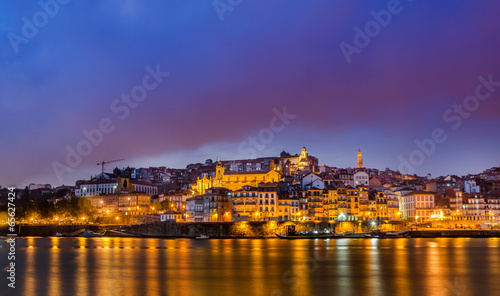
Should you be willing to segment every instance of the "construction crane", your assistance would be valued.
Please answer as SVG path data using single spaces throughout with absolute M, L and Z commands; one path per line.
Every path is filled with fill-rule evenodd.
M 97 163 L 97 165 L 101 165 L 101 172 L 103 175 L 104 171 L 104 165 L 107 164 L 120 161 L 125 160 L 123 159 L 117 159 L 119 160 L 105 161 L 104 160 L 100 163 Z

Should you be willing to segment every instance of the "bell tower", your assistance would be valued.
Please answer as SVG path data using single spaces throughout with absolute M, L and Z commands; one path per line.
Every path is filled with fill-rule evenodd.
M 217 162 L 216 169 L 216 175 L 215 179 L 219 181 L 220 181 L 224 178 L 223 177 L 225 170 L 224 166 L 220 160 Z
M 360 149 L 358 149 L 357 160 L 357 168 L 363 168 L 363 161 L 362 154 Z
M 304 145 L 301 150 L 299 161 L 303 161 L 301 160 L 307 161 L 308 155 L 307 150 Z

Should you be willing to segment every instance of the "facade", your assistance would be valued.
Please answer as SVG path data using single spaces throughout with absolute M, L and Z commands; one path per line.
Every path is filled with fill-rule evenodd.
M 208 209 L 209 203 L 208 196 L 197 196 L 186 199 L 186 222 L 208 222 L 209 214 L 209 207 Z M 206 207 L 206 212 L 205 210 Z
M 474 180 L 465 180 L 464 183 L 464 192 L 467 193 L 480 193 L 480 186 L 477 186 L 476 181 Z
M 318 166 L 318 159 L 315 157 L 308 154 L 307 150 L 304 146 L 301 150 L 300 154 L 290 155 L 288 152 L 282 151 L 280 155 L 279 165 L 281 168 L 284 175 L 289 176 L 295 176 L 301 173 L 305 173 L 314 172 Z
M 400 218 L 401 213 L 399 209 L 399 200 L 398 196 L 391 191 L 386 189 L 384 191 L 387 202 L 387 210 L 388 220 L 392 221 L 396 221 L 401 219 Z
M 207 208 L 207 204 L 205 201 L 204 208 L 204 219 L 213 222 L 228 222 L 232 221 L 232 211 L 231 194 L 229 190 L 225 188 L 217 187 L 207 189 L 204 196 L 208 198 L 208 208 Z
M 181 192 L 176 194 L 160 195 L 159 197 L 159 201 L 164 201 L 166 200 L 170 202 L 173 206 L 170 210 L 177 211 L 181 211 L 185 210 L 186 206 L 186 201 L 189 196 L 186 194 Z
M 277 217 L 279 221 L 296 221 L 298 217 L 299 207 L 299 200 L 296 198 L 291 197 L 287 195 L 285 196 L 279 197 L 278 202 L 278 210 Z
M 277 220 L 278 214 L 278 208 L 279 204 L 278 201 L 279 189 L 277 185 L 272 183 L 267 183 L 265 184 L 260 184 L 258 187 L 258 211 L 257 213 L 260 220 L 264 221 Z
M 166 211 L 166 212 L 160 215 L 160 221 L 163 222 L 168 221 L 183 222 L 186 220 L 184 219 L 185 215 L 181 212 L 170 211 Z
M 369 176 L 366 172 L 362 171 L 357 171 L 353 176 L 353 183 L 354 187 L 363 186 L 368 186 L 370 185 L 370 181 Z
M 435 204 L 436 192 L 420 191 L 413 191 L 401 197 L 399 203 L 401 215 L 401 219 L 405 220 L 409 220 L 422 222 L 428 220 L 433 216 L 436 215 Z
M 103 216 L 117 214 L 131 215 L 148 214 L 155 212 L 151 207 L 151 198 L 150 194 L 134 192 L 135 193 L 124 193 L 95 196 L 89 197 L 90 202 L 96 209 L 98 215 Z
M 88 197 L 104 195 L 109 194 L 115 194 L 119 192 L 123 189 L 127 189 L 130 192 L 135 192 L 146 193 L 151 196 L 158 193 L 158 188 L 153 184 L 148 182 L 142 181 L 132 180 L 128 178 L 116 177 L 117 178 L 105 179 L 99 179 L 88 181 L 78 181 L 75 188 L 75 197 Z
M 207 189 L 214 187 L 226 188 L 229 190 L 233 191 L 241 189 L 245 185 L 256 187 L 261 183 L 273 182 L 277 182 L 281 181 L 281 174 L 279 170 L 245 172 L 225 172 L 225 168 L 220 161 L 216 168 L 216 174 L 215 178 L 205 176 L 202 178 L 197 180 L 197 182 L 193 189 L 198 195 L 204 194 Z
M 240 189 L 232 192 L 232 201 L 233 221 L 259 221 L 257 211 L 258 191 L 256 187 L 246 185 Z
M 351 171 L 344 169 L 340 169 L 342 170 L 338 170 L 336 176 L 335 175 L 335 180 L 341 181 L 346 186 L 354 186 L 353 175 Z
M 316 187 L 314 188 L 324 189 L 325 186 L 324 183 L 321 178 L 317 174 L 313 173 L 309 173 L 302 177 L 301 182 L 301 188 L 304 189 L 311 188 Z

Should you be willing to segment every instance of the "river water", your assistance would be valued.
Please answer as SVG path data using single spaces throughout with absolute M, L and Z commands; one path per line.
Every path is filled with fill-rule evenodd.
M 293 241 L 274 239 L 217 239 L 201 240 L 179 239 L 101 238 L 30 238 L 16 238 L 16 289 L 7 287 L 8 246 L 5 238 L 1 238 L 0 263 L 4 273 L 0 281 L 0 295 L 197 295 L 274 295 L 500 295 L 500 238 L 376 239 L 298 240 Z

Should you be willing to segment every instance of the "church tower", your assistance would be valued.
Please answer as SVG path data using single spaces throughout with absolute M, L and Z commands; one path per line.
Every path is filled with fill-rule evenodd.
M 363 168 L 363 163 L 362 154 L 360 149 L 358 149 L 357 160 L 357 168 Z
M 220 186 L 221 182 L 222 183 L 224 172 L 225 174 L 225 168 L 221 161 L 219 160 L 217 163 L 216 168 L 216 172 L 215 181 L 219 182 L 218 183 L 217 186 Z
M 300 158 L 299 156 L 299 161 L 307 161 L 308 155 L 307 151 L 304 145 L 302 149 L 301 148 Z

